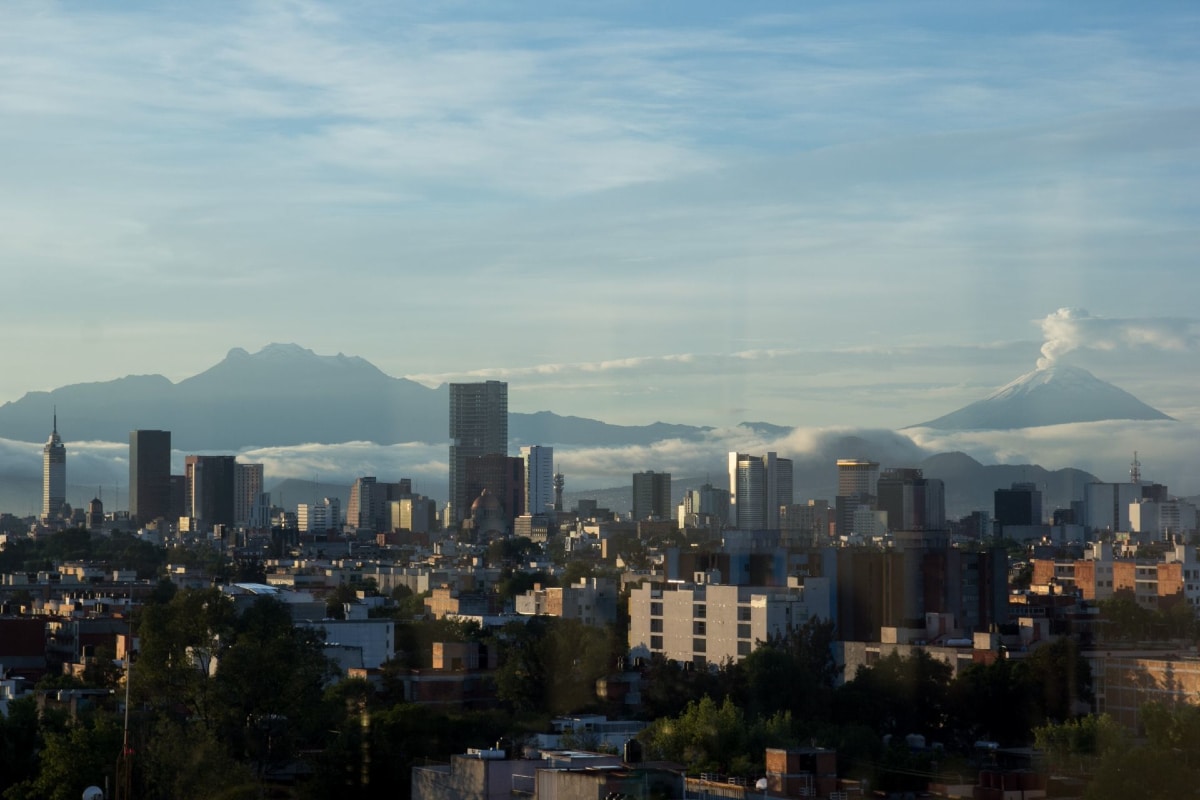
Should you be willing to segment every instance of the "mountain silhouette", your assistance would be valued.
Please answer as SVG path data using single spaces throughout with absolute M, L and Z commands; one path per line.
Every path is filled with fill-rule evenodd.
M 367 441 L 382 444 L 409 442 L 441 443 L 448 440 L 448 385 L 431 388 L 407 379 L 391 377 L 363 358 L 343 355 L 324 356 L 294 344 L 271 344 L 252 354 L 241 348 L 232 348 L 223 360 L 201 373 L 175 383 L 160 375 L 129 376 L 105 382 L 74 384 L 46 392 L 32 392 L 0 407 L 0 438 L 32 442 L 44 441 L 55 405 L 63 428 L 73 440 L 126 441 L 132 429 L 170 429 L 173 448 L 192 451 L 237 450 L 244 448 Z M 510 413 L 510 437 L 515 443 L 588 446 L 647 444 L 667 438 L 701 438 L 707 428 L 659 423 L 642 426 L 621 426 L 543 411 L 531 414 Z
M 1005 430 L 1063 424 L 1112 420 L 1172 420 L 1169 416 L 1148 405 L 1116 386 L 1099 379 L 1083 368 L 1067 365 L 1052 365 L 1025 374 L 985 398 L 939 418 L 909 427 L 923 427 L 944 430 Z

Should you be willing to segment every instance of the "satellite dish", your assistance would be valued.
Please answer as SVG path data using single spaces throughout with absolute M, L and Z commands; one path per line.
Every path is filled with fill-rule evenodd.
M 83 791 L 82 800 L 104 800 L 104 793 L 102 789 L 96 786 L 89 786 Z

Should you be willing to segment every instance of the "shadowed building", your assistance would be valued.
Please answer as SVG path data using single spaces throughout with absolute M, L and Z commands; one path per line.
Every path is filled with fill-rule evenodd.
M 217 525 L 233 526 L 235 519 L 235 474 L 237 466 L 234 455 L 216 455 L 208 456 L 190 455 L 185 458 L 185 472 L 187 495 L 185 503 L 187 516 L 196 521 L 199 530 L 206 531 Z
M 672 519 L 671 486 L 671 474 L 648 471 L 632 474 L 632 515 L 634 520 L 656 519 L 667 520 Z
M 143 524 L 159 518 L 170 519 L 172 515 L 171 490 L 171 432 L 163 430 L 135 430 L 129 434 L 129 513 L 132 521 Z
M 507 384 L 499 381 L 489 381 L 482 383 L 450 383 L 449 430 L 450 441 L 449 456 L 449 518 L 452 525 L 462 522 L 474 498 L 468 490 L 467 464 L 470 459 L 494 454 L 507 455 L 508 431 Z

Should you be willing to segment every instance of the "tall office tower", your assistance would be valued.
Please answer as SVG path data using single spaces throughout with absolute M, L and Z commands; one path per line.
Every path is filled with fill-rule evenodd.
M 851 459 L 839 459 L 837 463 L 838 477 L 838 496 L 850 497 L 855 496 L 868 496 L 872 497 L 876 496 L 879 467 L 879 463 L 867 460 Z
M 779 459 L 774 451 L 761 456 L 753 456 L 730 451 L 728 458 L 730 495 L 729 523 L 734 527 L 743 530 L 777 530 L 780 526 L 780 506 L 792 504 L 794 494 L 793 481 L 793 462 L 789 459 Z
M 482 383 L 450 383 L 449 428 L 450 443 L 449 454 L 449 520 L 454 526 L 466 518 L 474 498 L 468 497 L 467 484 L 467 459 L 496 454 L 507 455 L 508 435 L 508 417 L 507 384 L 499 381 L 489 381 Z
M 357 478 L 351 488 L 347 509 L 346 523 L 349 528 L 371 530 L 375 529 L 375 520 L 379 516 L 380 498 L 381 493 L 377 488 L 376 478 L 371 476 Z
M 200 530 L 207 530 L 217 525 L 233 526 L 234 522 L 236 461 L 234 455 L 188 455 L 185 460 L 185 475 L 187 495 L 185 503 L 185 515 L 197 521 Z
M 554 508 L 553 481 L 554 477 L 553 464 L 553 447 L 535 446 L 521 447 L 520 452 L 524 465 L 524 507 L 527 514 L 545 514 L 551 512 Z
M 42 519 L 48 520 L 61 518 L 66 504 L 66 449 L 57 430 L 57 415 L 54 411 L 52 432 L 43 449 L 43 488 Z
M 945 530 L 944 483 L 939 479 L 925 479 L 922 470 L 913 468 L 884 469 L 877 482 L 877 501 L 878 509 L 887 513 L 888 529 L 895 531 Z
M 129 512 L 131 520 L 144 525 L 158 518 L 169 519 L 180 515 L 171 513 L 171 432 L 162 430 L 136 430 L 129 433 Z
M 1010 489 L 998 489 L 994 491 L 994 518 L 1002 530 L 1004 526 L 1034 526 L 1043 524 L 1042 493 L 1033 482 L 1013 482 Z
M 256 518 L 261 516 L 259 512 L 263 490 L 264 475 L 262 463 L 248 464 L 237 463 L 235 469 L 235 500 L 234 519 L 236 525 L 246 527 L 262 527 L 251 523 L 258 522 Z
M 388 530 L 390 523 L 389 503 L 412 495 L 411 479 L 404 478 L 397 482 L 380 482 L 372 476 L 358 478 L 352 486 L 348 503 L 346 524 L 352 528 L 364 530 L 381 531 Z
M 674 518 L 671 497 L 671 474 L 647 471 L 632 474 L 632 516 L 635 521 L 651 519 L 668 520 Z
M 855 516 L 875 509 L 879 468 L 879 464 L 873 461 L 856 459 L 840 459 L 836 461 L 838 474 L 838 491 L 835 499 L 836 517 L 836 527 L 839 535 L 845 535 L 856 531 Z
M 728 523 L 730 511 L 730 492 L 707 483 L 697 489 L 690 489 L 685 492 L 679 508 L 679 525 L 681 529 L 689 527 L 720 529 Z

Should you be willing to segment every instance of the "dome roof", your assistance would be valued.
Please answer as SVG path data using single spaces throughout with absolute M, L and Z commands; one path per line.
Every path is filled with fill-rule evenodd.
M 471 513 L 474 514 L 480 511 L 494 512 L 502 510 L 502 506 L 498 498 L 488 489 L 484 488 L 480 495 L 471 505 Z

